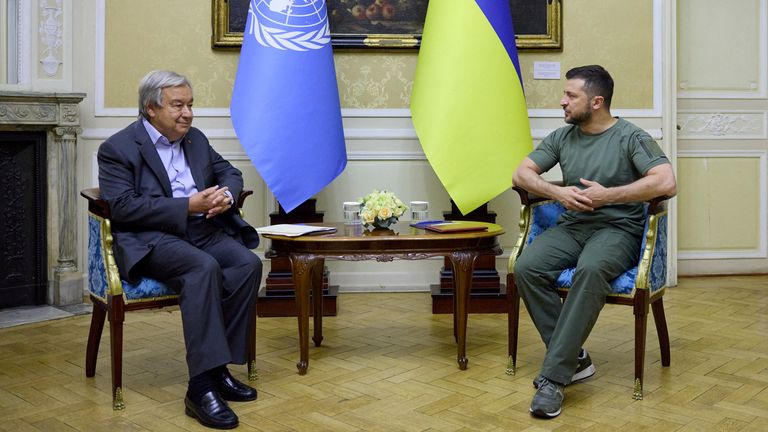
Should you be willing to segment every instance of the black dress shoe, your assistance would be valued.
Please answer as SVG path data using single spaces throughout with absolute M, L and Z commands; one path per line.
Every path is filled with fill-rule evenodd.
M 231 429 L 237 427 L 239 423 L 238 417 L 216 391 L 211 390 L 194 399 L 187 395 L 185 398 L 185 414 L 196 419 L 203 425 L 211 428 L 220 429 Z
M 224 369 L 220 374 L 216 383 L 216 389 L 220 396 L 228 401 L 251 401 L 257 399 L 257 390 L 239 381 L 233 377 L 227 369 Z

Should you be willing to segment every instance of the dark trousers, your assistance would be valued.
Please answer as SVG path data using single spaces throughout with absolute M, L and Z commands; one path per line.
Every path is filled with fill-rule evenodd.
M 141 273 L 164 282 L 180 294 L 180 305 L 187 356 L 187 363 L 190 377 L 227 363 L 244 364 L 247 360 L 247 341 L 248 325 L 255 318 L 253 312 L 262 271 L 261 260 L 242 244 L 204 218 L 194 218 L 189 221 L 186 236 L 180 237 L 166 234 L 141 264 Z
M 636 264 L 639 257 L 640 237 L 606 224 L 561 224 L 542 233 L 525 249 L 515 263 L 514 276 L 517 288 L 547 349 L 540 374 L 551 380 L 564 384 L 569 384 L 578 364 L 578 353 L 592 329 L 610 291 L 610 282 L 619 275 Z M 556 280 L 563 269 L 576 267 L 572 285 L 564 302 L 560 298 L 554 286 Z

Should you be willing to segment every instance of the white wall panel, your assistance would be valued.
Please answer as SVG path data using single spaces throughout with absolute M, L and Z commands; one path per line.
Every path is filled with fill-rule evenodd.
M 678 0 L 678 92 L 680 98 L 761 98 L 766 96 L 766 79 L 768 56 L 766 50 L 768 33 L 766 29 L 768 21 L 766 0 Z
M 768 257 L 768 192 L 766 188 L 766 151 L 686 151 L 682 150 L 677 153 L 680 166 L 686 165 L 682 162 L 689 157 L 703 160 L 702 172 L 683 173 L 680 200 L 690 201 L 680 212 L 680 233 L 683 238 L 680 242 L 681 250 L 677 253 L 680 260 L 740 259 Z M 713 165 L 708 161 L 716 161 L 723 158 L 730 158 L 736 161 L 756 161 L 756 183 L 751 183 L 752 172 L 746 168 L 740 172 L 728 171 L 730 176 L 726 181 L 719 172 L 728 168 L 728 164 L 719 164 L 710 171 L 707 167 Z M 716 245 L 717 247 L 694 249 L 681 249 L 685 244 Z M 696 232 L 689 232 L 688 226 L 695 227 Z M 757 187 L 744 188 L 745 183 Z M 732 163 L 733 168 L 740 165 Z M 686 189 L 690 193 L 685 196 Z

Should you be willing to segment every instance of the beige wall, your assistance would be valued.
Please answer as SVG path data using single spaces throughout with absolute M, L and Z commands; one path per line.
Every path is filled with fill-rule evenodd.
M 170 1 L 140 0 L 122 1 L 106 0 L 105 70 L 105 106 L 110 107 L 126 107 L 135 108 L 137 103 L 136 88 L 139 81 L 148 71 L 158 69 L 171 69 L 187 75 L 193 81 L 196 107 L 223 107 L 228 106 L 237 66 L 238 53 L 211 50 L 211 1 L 174 0 Z
M 211 8 L 207 1 L 168 0 L 160 2 L 152 0 L 106 1 L 106 29 L 105 105 L 109 107 L 135 107 L 135 85 L 149 69 L 171 68 L 188 75 L 195 85 L 196 106 L 213 107 L 228 107 L 237 66 L 238 51 L 213 51 L 210 47 L 211 23 Z M 557 81 L 533 79 L 533 61 L 560 61 L 564 72 L 571 67 L 592 63 L 601 63 L 615 76 L 617 91 L 613 106 L 628 109 L 651 108 L 653 100 L 652 2 L 619 2 L 607 0 L 570 0 L 563 6 L 563 42 L 565 49 L 561 52 L 539 52 L 521 51 L 520 57 L 529 108 L 557 108 L 563 84 Z M 390 52 L 368 51 L 342 52 L 335 55 L 341 103 L 343 108 L 408 108 L 418 51 Z M 167 25 L 169 15 L 185 25 Z M 158 12 L 149 15 L 149 9 Z
M 663 13 L 675 8 L 667 1 L 569 0 L 563 7 L 563 51 L 548 52 L 524 51 L 520 55 L 535 143 L 563 123 L 557 104 L 563 82 L 532 79 L 533 61 L 560 61 L 562 71 L 579 64 L 602 63 L 612 72 L 617 84 L 613 110 L 649 131 L 668 151 L 679 149 L 680 219 L 680 273 L 768 272 L 767 241 L 768 113 L 767 82 L 768 0 L 676 0 L 677 20 L 678 58 L 667 61 L 661 41 L 675 38 L 662 32 Z M 246 183 L 257 192 L 245 209 L 253 225 L 265 224 L 276 203 L 243 152 L 232 129 L 227 108 L 236 69 L 238 52 L 211 50 L 211 0 L 122 1 L 118 0 L 33 0 L 28 3 L 29 32 L 25 36 L 27 81 L 17 86 L 0 85 L 3 90 L 83 92 L 88 95 L 81 107 L 83 132 L 78 141 L 78 188 L 96 185 L 94 156 L 100 142 L 136 118 L 135 85 L 149 69 L 172 68 L 188 75 L 196 85 L 196 124 L 210 137 L 215 147 L 244 171 Z M 336 60 L 349 160 L 347 171 L 318 195 L 318 207 L 326 212 L 326 220 L 340 220 L 339 202 L 362 195 L 375 185 L 398 191 L 404 199 L 429 199 L 433 217 L 448 209 L 448 197 L 422 154 L 407 108 L 417 57 L 417 51 L 390 52 L 370 50 L 337 52 Z M 61 4 L 62 43 L 55 52 L 62 65 L 54 76 L 44 76 L 39 61 L 44 55 L 38 32 L 43 4 Z M 501 240 L 507 252 L 516 239 L 519 202 L 509 190 L 489 203 L 508 232 Z M 679 140 L 663 132 L 662 104 L 661 83 L 673 81 L 677 66 Z M 383 284 L 407 276 L 399 267 L 360 263 L 349 267 L 338 266 L 336 276 L 347 281 L 358 281 L 375 272 Z M 424 263 L 421 284 L 429 281 L 437 263 Z M 78 239 L 83 264 L 84 221 Z M 505 256 L 500 257 L 498 267 L 503 273 Z M 85 220 L 81 201 L 78 220 Z
M 84 131 L 79 143 L 80 187 L 96 185 L 94 156 L 100 142 L 136 117 L 136 84 L 148 70 L 167 67 L 188 75 L 195 88 L 195 125 L 207 133 L 216 149 L 243 170 L 247 185 L 257 192 L 246 206 L 246 219 L 256 226 L 269 224 L 268 214 L 275 209 L 275 202 L 243 152 L 233 132 L 227 109 L 236 71 L 238 52 L 211 50 L 211 0 L 166 0 L 161 2 L 146 0 L 83 0 L 75 17 L 75 27 L 95 30 L 76 35 L 76 60 L 75 89 L 89 94 L 83 107 Z M 325 221 L 341 221 L 341 202 L 360 197 L 375 187 L 395 191 L 404 201 L 429 200 L 431 217 L 440 218 L 450 207 L 450 199 L 423 155 L 407 110 L 418 53 L 414 51 L 391 52 L 368 50 L 337 52 L 335 56 L 349 162 L 345 172 L 317 196 L 319 210 L 325 211 Z M 660 24 L 654 21 L 661 1 L 618 2 L 607 0 L 570 0 L 563 6 L 563 51 L 548 52 L 523 51 L 520 56 L 535 142 L 564 123 L 558 104 L 562 90 L 562 80 L 532 80 L 533 61 L 560 61 L 562 73 L 574 66 L 593 63 L 604 64 L 613 74 L 617 84 L 613 106 L 615 114 L 625 116 L 646 129 L 664 144 L 661 129 L 661 109 L 656 98 L 660 91 Z M 425 289 L 437 280 L 442 259 L 428 261 L 384 264 L 364 262 L 351 264 L 329 262 L 335 284 L 354 289 Z M 507 254 L 516 241 L 519 203 L 515 192 L 507 191 L 488 204 L 507 233 L 500 239 L 506 252 L 496 261 L 499 272 L 505 275 Z M 263 256 L 263 247 L 256 251 Z

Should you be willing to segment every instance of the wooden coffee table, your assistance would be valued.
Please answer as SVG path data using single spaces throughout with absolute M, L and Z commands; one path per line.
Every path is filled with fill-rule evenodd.
M 504 233 L 503 227 L 487 222 L 488 231 L 445 233 L 434 233 L 411 227 L 401 221 L 391 230 L 368 231 L 360 225 L 325 224 L 321 226 L 336 226 L 337 232 L 329 234 L 288 237 L 273 235 L 263 235 L 272 241 L 266 253 L 267 258 L 286 257 L 290 259 L 297 302 L 299 331 L 300 357 L 297 367 L 300 375 L 307 373 L 309 357 L 308 339 L 310 290 L 314 299 L 322 299 L 322 281 L 325 258 L 349 261 L 375 260 L 381 262 L 389 262 L 395 259 L 416 260 L 439 256 L 447 257 L 453 265 L 454 288 L 454 333 L 458 346 L 457 362 L 461 370 L 466 369 L 468 362 L 466 355 L 466 334 L 468 303 L 475 259 L 480 255 L 500 255 L 502 251 L 497 238 Z M 322 301 L 313 301 L 314 330 L 313 339 L 315 346 L 320 346 L 322 339 Z

